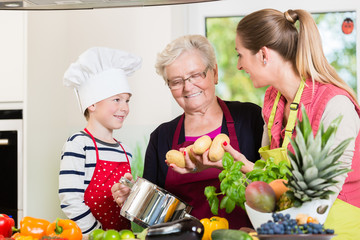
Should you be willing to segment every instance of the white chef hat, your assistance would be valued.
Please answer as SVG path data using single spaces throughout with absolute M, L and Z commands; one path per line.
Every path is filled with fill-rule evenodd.
M 116 49 L 101 47 L 94 47 L 87 50 L 79 56 L 78 60 L 70 65 L 70 67 L 65 71 L 63 82 L 65 86 L 74 88 L 77 96 L 81 111 L 84 113 L 87 108 L 93 104 L 112 96 L 122 93 L 127 93 L 132 94 L 127 78 L 129 76 L 141 67 L 141 58 L 135 55 Z

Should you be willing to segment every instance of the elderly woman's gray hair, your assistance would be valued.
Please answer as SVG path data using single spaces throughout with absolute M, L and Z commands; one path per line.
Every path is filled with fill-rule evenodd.
M 155 65 L 157 73 L 164 78 L 164 79 L 167 84 L 167 74 L 165 68 L 169 65 L 173 63 L 182 53 L 186 52 L 197 51 L 201 54 L 204 64 L 211 69 L 214 69 L 216 65 L 216 59 L 214 49 L 211 44 L 205 36 L 199 35 L 185 35 L 174 40 L 166 46 L 164 50 L 157 55 L 156 65 Z

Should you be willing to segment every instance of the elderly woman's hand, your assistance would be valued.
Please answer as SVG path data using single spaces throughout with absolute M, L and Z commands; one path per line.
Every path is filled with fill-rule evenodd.
M 112 186 L 111 190 L 114 201 L 121 207 L 129 195 L 131 189 L 128 187 L 120 183 L 116 183 Z M 125 173 L 124 176 L 126 178 L 131 181 L 132 181 L 133 178 L 131 174 L 129 173 Z
M 234 159 L 234 161 L 240 161 L 244 163 L 244 164 L 241 169 L 242 172 L 245 173 L 252 171 L 254 166 L 254 163 L 250 162 L 245 156 L 236 150 L 229 144 L 225 142 L 221 144 L 222 145 L 225 151 L 231 154 Z

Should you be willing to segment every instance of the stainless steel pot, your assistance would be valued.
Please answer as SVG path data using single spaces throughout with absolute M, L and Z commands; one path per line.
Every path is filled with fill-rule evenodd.
M 143 178 L 138 177 L 135 183 L 134 183 L 123 177 L 120 180 L 121 183 L 132 189 L 120 212 L 121 215 L 126 218 L 145 228 L 156 224 L 168 222 L 184 218 L 185 217 L 190 217 L 189 212 L 191 211 L 192 207 L 167 191 Z

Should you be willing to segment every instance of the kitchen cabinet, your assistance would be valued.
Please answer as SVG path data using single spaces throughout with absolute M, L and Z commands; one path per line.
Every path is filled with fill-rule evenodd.
M 26 30 L 25 25 L 26 17 L 26 12 L 18 11 L 20 12 L 12 11 L 1 11 L 0 14 L 0 76 L 0 102 L 22 102 L 24 99 L 23 95 L 24 91 L 25 68 L 26 56 L 25 52 L 26 40 L 25 36 Z

